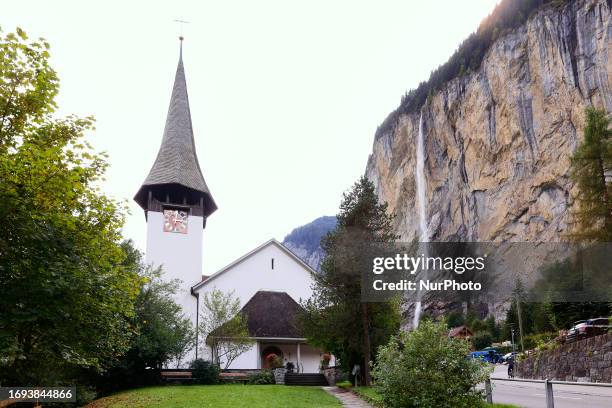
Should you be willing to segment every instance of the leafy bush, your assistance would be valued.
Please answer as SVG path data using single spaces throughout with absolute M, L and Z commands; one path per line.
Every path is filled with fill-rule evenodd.
M 481 350 L 492 345 L 493 340 L 492 336 L 489 332 L 485 331 L 481 331 L 474 335 L 472 339 L 472 341 L 473 345 L 476 350 Z
M 250 374 L 249 373 L 248 379 L 248 383 L 254 385 L 258 385 L 275 384 L 274 374 L 269 370 L 262 370 L 262 371 Z
M 201 359 L 197 359 L 192 362 L 190 366 L 192 370 L 192 376 L 196 379 L 197 383 L 202 384 L 217 384 L 219 381 L 219 370 L 218 366 L 210 362 Z
M 478 407 L 483 405 L 483 392 L 475 389 L 475 385 L 485 380 L 489 372 L 481 361 L 466 358 L 469 352 L 469 343 L 459 339 L 449 338 L 444 324 L 423 321 L 417 330 L 394 337 L 388 344 L 379 348 L 374 373 L 377 388 L 382 397 L 385 406 L 393 408 L 410 407 Z
M 78 385 L 76 385 L 76 406 L 80 407 L 86 405 L 97 397 L 96 391 L 94 387 Z
M 554 340 L 558 333 L 552 332 L 546 332 L 544 333 L 535 334 L 529 335 L 524 337 L 523 342 L 525 350 L 529 350 L 537 348 L 542 349 L 546 349 L 545 345 Z M 519 342 L 520 345 L 520 339 Z

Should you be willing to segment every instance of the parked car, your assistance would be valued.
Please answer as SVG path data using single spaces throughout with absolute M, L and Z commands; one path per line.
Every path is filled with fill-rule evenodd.
M 483 349 L 485 350 L 475 351 L 470 353 L 470 358 L 478 358 L 492 364 L 496 364 L 503 361 L 503 357 L 494 349 Z
M 576 322 L 575 322 L 571 329 L 568 330 L 566 337 L 566 342 L 570 343 L 571 342 L 607 333 L 611 326 L 608 318 L 595 318 Z

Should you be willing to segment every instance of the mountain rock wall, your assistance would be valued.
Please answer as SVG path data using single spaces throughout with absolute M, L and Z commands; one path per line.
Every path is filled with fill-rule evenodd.
M 612 28 L 609 0 L 579 0 L 563 6 L 547 6 L 530 17 L 525 24 L 496 40 L 489 49 L 478 71 L 453 79 L 427 101 L 419 113 L 400 115 L 395 125 L 376 137 L 366 170 L 367 177 L 374 182 L 380 199 L 389 203 L 389 208 L 396 214 L 395 229 L 404 241 L 418 237 L 418 214 L 415 177 L 416 149 L 420 115 L 422 115 L 425 146 L 426 216 L 432 240 L 459 239 L 473 241 L 561 241 L 567 233 L 575 189 L 569 177 L 570 158 L 583 136 L 586 106 L 596 106 L 612 112 Z

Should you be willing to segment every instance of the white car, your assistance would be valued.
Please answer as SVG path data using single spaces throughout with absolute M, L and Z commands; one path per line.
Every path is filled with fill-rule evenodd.
M 504 355 L 503 358 L 504 363 L 507 363 L 509 359 L 514 357 L 519 353 L 515 352 L 511 352 Z

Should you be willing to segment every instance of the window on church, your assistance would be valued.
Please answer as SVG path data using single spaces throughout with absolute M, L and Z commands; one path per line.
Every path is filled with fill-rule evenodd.
M 271 258 L 271 269 L 274 269 L 274 258 Z

